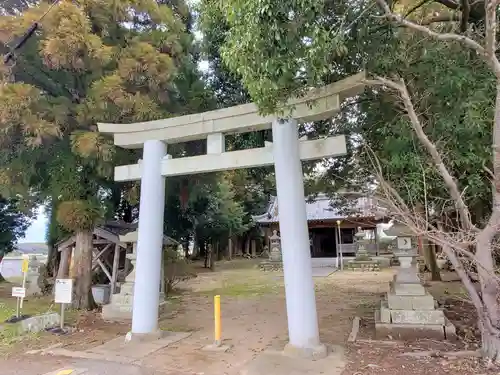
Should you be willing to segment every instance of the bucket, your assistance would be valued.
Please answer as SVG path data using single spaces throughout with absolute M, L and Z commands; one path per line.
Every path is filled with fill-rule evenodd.
M 92 293 L 95 303 L 99 305 L 104 305 L 109 303 L 110 301 L 110 295 L 111 289 L 109 284 L 100 284 L 92 286 Z

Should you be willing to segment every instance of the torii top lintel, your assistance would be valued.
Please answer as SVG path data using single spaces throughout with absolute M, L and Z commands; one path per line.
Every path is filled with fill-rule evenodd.
M 256 104 L 250 103 L 217 110 L 165 119 L 152 121 L 127 124 L 98 123 L 98 128 L 101 133 L 114 134 L 114 144 L 124 148 L 142 148 L 145 141 L 152 140 L 161 140 L 167 143 L 175 143 L 205 138 L 209 133 L 241 133 L 255 131 L 269 128 L 276 115 L 260 116 Z M 344 98 L 358 95 L 364 88 L 365 71 L 323 87 L 312 90 L 304 96 L 290 100 L 287 105 L 291 110 L 290 116 L 301 122 L 315 121 L 328 118 L 340 110 L 340 103 Z

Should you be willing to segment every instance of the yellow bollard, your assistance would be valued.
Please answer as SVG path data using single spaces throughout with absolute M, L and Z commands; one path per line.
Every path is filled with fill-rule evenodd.
M 217 296 L 214 296 L 214 323 L 215 343 L 214 341 L 215 346 L 220 346 L 221 344 L 221 312 L 220 299 L 220 295 L 215 295 Z

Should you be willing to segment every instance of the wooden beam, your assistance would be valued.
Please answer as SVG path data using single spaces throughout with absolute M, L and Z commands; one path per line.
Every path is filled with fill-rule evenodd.
M 72 247 L 75 243 L 75 236 L 71 236 L 71 237 L 65 240 L 59 244 L 57 246 L 57 250 L 60 251 L 65 248 Z
M 97 259 L 97 263 L 101 268 L 108 278 L 110 282 L 112 281 L 112 277 L 110 273 L 109 272 L 106 267 L 100 259 Z
M 94 245 L 102 245 L 109 244 L 110 242 L 109 240 L 103 239 L 95 239 L 93 242 Z
M 112 276 L 111 283 L 111 292 L 113 295 L 116 291 L 117 274 L 120 256 L 120 247 L 119 243 L 115 244 L 112 271 L 111 278 Z
M 97 259 L 98 259 L 106 252 L 111 248 L 113 244 L 109 244 L 103 248 L 100 252 L 98 252 L 94 249 L 93 248 L 93 253 L 94 259 L 92 263 L 95 263 Z

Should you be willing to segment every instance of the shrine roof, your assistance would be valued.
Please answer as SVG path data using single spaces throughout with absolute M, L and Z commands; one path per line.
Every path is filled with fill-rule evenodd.
M 349 207 L 336 207 L 332 205 L 331 200 L 326 194 L 320 194 L 312 200 L 306 198 L 307 222 L 334 220 L 343 220 L 349 218 L 375 218 L 379 219 L 383 217 L 381 214 L 381 208 L 377 206 L 372 198 L 366 197 L 355 198 L 350 202 Z M 264 214 L 252 217 L 255 223 L 263 224 L 279 223 L 279 210 L 277 197 L 272 196 L 267 210 Z

